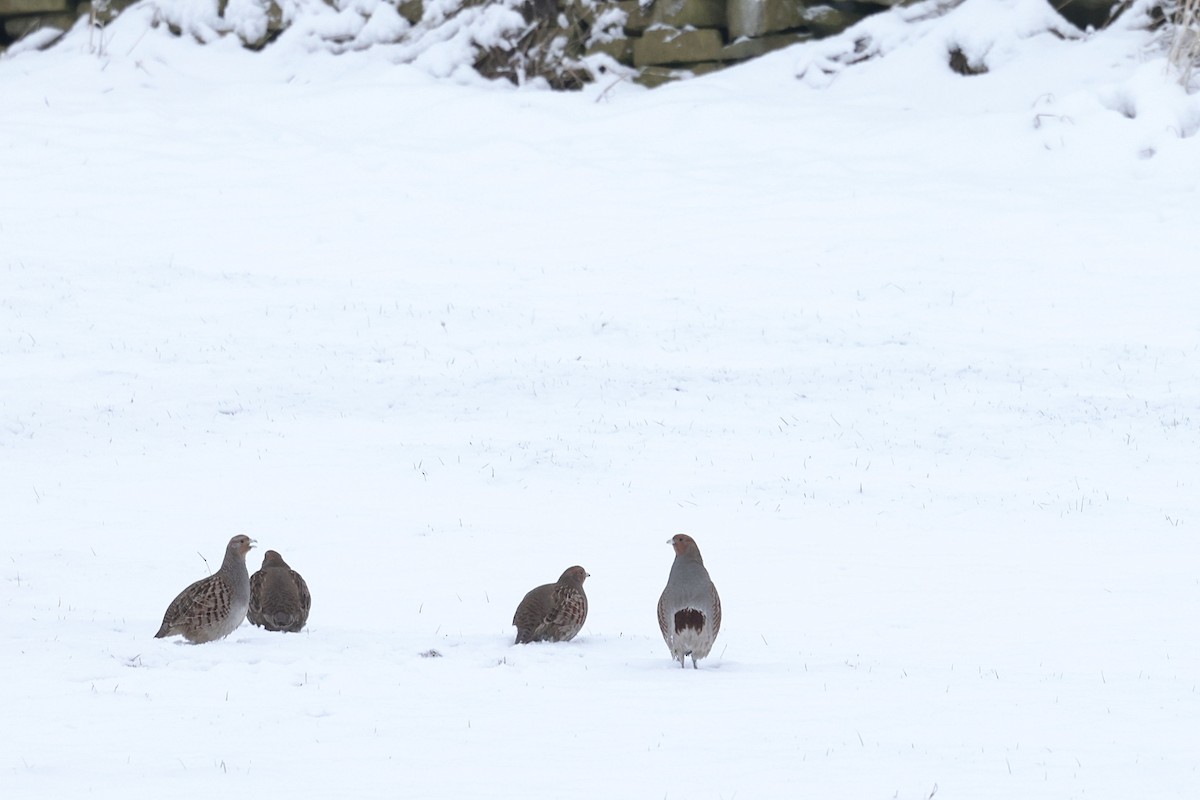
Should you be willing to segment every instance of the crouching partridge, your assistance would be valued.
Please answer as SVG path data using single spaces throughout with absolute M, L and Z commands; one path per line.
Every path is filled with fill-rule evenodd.
M 290 568 L 279 553 L 269 549 L 264 555 L 262 566 L 250 579 L 250 598 L 247 618 L 252 624 L 272 631 L 299 632 L 306 623 L 311 605 L 311 596 L 306 583 L 301 575 Z
M 696 662 L 709 654 L 720 628 L 721 620 L 721 602 L 716 588 L 711 580 L 696 542 L 689 535 L 677 534 L 669 540 L 676 553 L 667 584 L 659 600 L 657 611 L 660 630 L 673 658 L 684 668 L 686 656 L 691 658 L 694 669 Z
M 561 575 L 557 583 L 538 586 L 527 593 L 516 610 L 512 624 L 518 628 L 515 644 L 543 641 L 561 642 L 570 640 L 576 636 L 586 621 L 588 607 L 587 598 L 583 588 L 584 580 L 590 575 L 580 566 L 571 566 Z
M 166 611 L 156 638 L 179 635 L 195 644 L 221 639 L 233 632 L 246 617 L 250 594 L 250 584 L 245 558 L 255 542 L 246 535 L 237 535 L 229 541 L 221 567 L 217 572 L 188 586 L 175 598 Z

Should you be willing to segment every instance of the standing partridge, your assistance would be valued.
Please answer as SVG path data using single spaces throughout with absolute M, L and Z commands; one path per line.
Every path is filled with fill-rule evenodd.
M 311 597 L 306 583 L 301 575 L 290 568 L 277 551 L 269 550 L 265 552 L 261 568 L 250 577 L 250 597 L 247 618 L 253 624 L 272 631 L 299 632 L 306 623 L 311 605 Z
M 687 534 L 678 534 L 666 542 L 672 545 L 676 553 L 667 584 L 659 600 L 657 611 L 660 630 L 673 658 L 685 667 L 685 657 L 690 656 L 695 669 L 697 660 L 706 657 L 710 652 L 721 625 L 721 602 L 716 588 L 711 580 L 696 542 Z
M 229 541 L 221 567 L 216 573 L 193 583 L 181 592 L 168 607 L 155 638 L 180 635 L 195 645 L 220 639 L 233 632 L 246 617 L 250 594 L 249 577 L 245 561 L 246 556 L 255 543 L 249 536 L 237 535 Z
M 586 619 L 588 608 L 587 598 L 583 588 L 584 580 L 590 575 L 580 566 L 573 566 L 564 571 L 557 583 L 541 585 L 528 592 L 520 603 L 514 615 L 513 624 L 517 629 L 515 645 L 539 641 L 568 641 L 575 637 L 581 629 Z

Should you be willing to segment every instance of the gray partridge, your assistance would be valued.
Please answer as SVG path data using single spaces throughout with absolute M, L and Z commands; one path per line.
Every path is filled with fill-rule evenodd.
M 269 550 L 265 552 L 261 568 L 250 577 L 250 597 L 247 619 L 253 624 L 272 631 L 299 632 L 306 623 L 311 605 L 311 596 L 306 583 L 301 575 L 290 568 L 277 551 Z
M 587 598 L 583 588 L 584 580 L 590 575 L 580 566 L 573 566 L 564 571 L 557 583 L 538 586 L 527 593 L 520 603 L 514 615 L 512 624 L 517 627 L 516 645 L 539 641 L 567 642 L 577 635 L 586 620 L 588 608 Z
M 657 611 L 660 630 L 673 658 L 685 667 L 685 658 L 690 655 L 694 669 L 698 659 L 705 658 L 710 652 L 720 628 L 721 620 L 721 605 L 719 595 L 704 565 L 700 551 L 693 538 L 685 534 L 678 534 L 666 542 L 672 545 L 676 553 L 667 584 L 659 600 Z
M 217 572 L 188 586 L 175 598 L 166 611 L 156 638 L 179 635 L 196 644 L 221 639 L 233 632 L 246 617 L 250 594 L 249 576 L 245 560 L 246 555 L 256 543 L 247 536 L 238 534 L 229 541 L 221 567 Z

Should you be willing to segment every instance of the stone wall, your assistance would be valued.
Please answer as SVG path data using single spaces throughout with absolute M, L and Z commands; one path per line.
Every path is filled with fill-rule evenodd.
M 709 72 L 809 38 L 836 33 L 857 20 L 903 0 L 651 0 L 549 0 L 557 5 L 535 14 L 550 33 L 567 33 L 577 44 L 577 55 L 603 53 L 638 71 L 637 81 L 652 86 L 675 78 Z M 26 36 L 37 36 L 37 46 L 47 46 L 82 17 L 102 26 L 136 0 L 0 0 L 0 50 Z M 423 0 L 396 0 L 397 10 L 414 25 L 423 17 Z M 258 40 L 243 42 L 248 48 L 262 48 L 278 33 L 283 22 L 274 3 L 268 32 Z M 591 27 L 598 19 L 606 19 L 603 33 Z M 613 24 L 614 12 L 625 15 L 619 24 Z M 566 19 L 568 30 L 555 30 Z
M 627 13 L 621 36 L 589 44 L 586 52 L 606 52 L 620 62 L 638 69 L 635 81 L 651 87 L 679 77 L 708 73 L 802 41 L 835 35 L 868 16 L 899 5 L 908 5 L 916 0 L 611 0 L 600 0 L 599 8 L 616 7 Z M 1047 0 L 1065 19 L 1080 28 L 1104 27 L 1126 7 L 1115 0 Z
M 543 42 L 558 36 L 571 44 L 556 57 L 565 61 L 602 52 L 630 70 L 634 80 L 649 87 L 684 77 L 709 73 L 801 41 L 834 35 L 867 16 L 913 0 L 526 0 L 523 11 L 527 20 L 536 20 Z M 83 16 L 101 26 L 136 0 L 0 0 L 0 50 L 29 35 L 37 46 L 46 47 Z M 527 63 L 514 66 L 511 45 L 482 55 L 476 66 L 482 74 L 512 78 L 529 74 Z M 284 25 L 278 5 L 271 1 L 267 26 L 256 41 L 243 40 L 244 45 L 255 50 L 268 45 Z M 1072 19 L 1072 12 L 1081 17 L 1112 0 L 1053 0 L 1062 14 L 1078 25 L 1086 21 Z M 542 72 L 555 88 L 576 88 L 584 79 L 561 62 Z M 423 0 L 387 0 L 414 26 L 421 22 L 425 12 Z M 464 6 L 485 4 L 493 0 L 464 0 Z
M 587 52 L 605 52 L 623 64 L 637 68 L 637 82 L 651 87 L 679 77 L 709 73 L 793 44 L 838 33 L 867 16 L 885 10 L 906 0 L 702 0 L 653 0 L 648 5 L 636 0 L 617 0 L 599 3 L 599 8 L 615 7 L 625 12 L 626 17 L 621 35 L 588 44 Z
M 81 0 L 0 0 L 0 53 L 10 44 L 27 36 L 38 35 L 47 45 L 74 25 L 77 20 L 86 17 L 102 25 L 114 18 L 121 11 L 133 4 L 135 0 Z

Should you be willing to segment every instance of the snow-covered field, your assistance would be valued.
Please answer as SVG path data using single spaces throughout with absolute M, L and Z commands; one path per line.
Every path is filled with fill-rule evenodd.
M 79 31 L 55 49 L 0 59 L 0 708 L 0 785 L 5 798 L 237 796 L 551 798 L 1194 798 L 1200 795 L 1200 520 L 1199 101 L 1167 74 L 1160 44 L 1130 24 L 1074 41 L 1057 38 L 1032 0 L 972 0 L 949 17 L 901 26 L 895 14 L 867 21 L 879 57 L 838 71 L 837 57 L 856 35 L 794 48 L 720 74 L 651 91 L 612 81 L 572 95 L 433 78 L 376 50 L 338 57 L 277 46 L 255 55 L 223 42 L 205 48 L 148 28 L 136 9 L 113 26 L 103 60 Z M 216 566 L 235 532 L 281 552 L 313 589 L 313 616 L 301 635 L 249 628 L 202 647 L 151 638 L 169 601 Z M 653 614 L 679 530 L 695 536 L 724 601 L 725 623 L 712 655 L 693 671 L 671 662 Z M 589 570 L 590 620 L 569 644 L 512 646 L 511 614 L 525 591 L 578 562 Z M 990 72 L 967 79 L 946 68 L 947 44 L 985 55 Z

